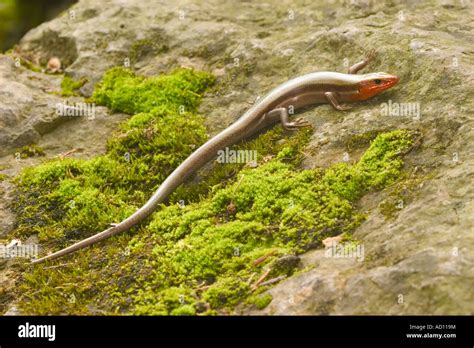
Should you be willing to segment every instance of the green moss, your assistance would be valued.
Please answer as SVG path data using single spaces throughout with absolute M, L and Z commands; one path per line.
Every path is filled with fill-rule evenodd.
M 32 71 L 37 72 L 42 72 L 43 70 L 41 66 L 39 66 L 28 60 L 23 58 L 19 58 L 22 60 L 20 62 L 22 66 Z
M 5 54 L 10 56 L 15 62 L 19 62 L 20 66 L 30 70 L 34 72 L 41 72 L 43 71 L 42 67 L 37 65 L 29 60 L 21 56 L 21 51 L 15 46 L 16 47 L 12 48 L 5 52 Z M 0 35 L 1 37 L 1 32 Z
M 356 164 L 337 164 L 327 169 L 297 170 L 296 166 L 302 158 L 302 151 L 311 131 L 301 131 L 290 137 L 277 126 L 270 131 L 239 146 L 244 149 L 259 149 L 258 165 L 252 168 L 241 165 L 214 164 L 209 172 L 203 171 L 201 182 L 186 184 L 186 190 L 176 192 L 172 199 L 186 198 L 186 205 L 171 204 L 164 206 L 142 225 L 65 259 L 60 271 L 39 266 L 26 273 L 20 291 L 25 295 L 20 304 L 26 313 L 44 314 L 125 313 L 131 314 L 182 315 L 231 313 L 235 306 L 265 289 L 256 285 L 256 281 L 266 272 L 269 278 L 292 274 L 294 267 L 278 267 L 282 256 L 289 257 L 320 245 L 323 238 L 343 233 L 349 234 L 365 217 L 354 208 L 357 200 L 369 191 L 384 188 L 399 177 L 403 164 L 402 155 L 412 146 L 411 133 L 401 130 L 378 135 Z M 16 233 L 27 234 L 38 233 L 45 247 L 55 249 L 106 228 L 110 222 L 118 222 L 140 207 L 166 176 L 206 138 L 201 118 L 195 114 L 202 92 L 214 80 L 206 74 L 182 69 L 168 75 L 146 79 L 124 69 L 115 68 L 108 72 L 94 94 L 93 99 L 114 109 L 137 114 L 124 123 L 109 142 L 107 154 L 90 160 L 56 160 L 25 170 L 17 180 L 19 191 L 16 207 L 21 219 Z M 253 302 L 260 308 L 269 300 L 267 295 Z M 255 260 L 269 255 L 265 262 L 255 264 Z M 72 292 L 76 300 L 69 300 Z
M 235 278 L 229 278 L 223 278 L 213 284 L 203 295 L 203 299 L 207 301 L 211 306 L 211 307 L 216 309 L 224 307 L 230 307 L 236 305 L 244 297 L 249 293 L 250 287 L 247 283 Z
M 196 289 L 197 284 L 209 284 L 209 289 L 196 300 L 206 300 L 213 310 L 229 309 L 250 295 L 249 287 L 252 273 L 263 274 L 263 265 L 275 268 L 275 261 L 253 267 L 253 261 L 273 250 L 277 250 L 276 256 L 302 252 L 319 245 L 321 240 L 329 236 L 352 231 L 364 218 L 352 206 L 360 196 L 372 189 L 381 188 L 392 181 L 401 170 L 398 160 L 402 153 L 409 148 L 411 142 L 409 133 L 405 131 L 395 131 L 379 136 L 356 165 L 344 167 L 336 166 L 338 175 L 334 177 L 334 167 L 325 171 L 319 170 L 296 171 L 293 166 L 276 159 L 252 169 L 243 169 L 239 174 L 239 179 L 223 188 L 216 188 L 208 198 L 194 205 L 183 207 L 173 206 L 156 213 L 148 228 L 151 234 L 145 240 L 137 254 L 150 254 L 149 267 L 150 275 L 146 280 L 159 287 L 175 286 L 188 283 L 191 289 Z M 272 277 L 291 274 L 284 266 L 277 272 L 270 272 Z M 368 180 L 367 184 L 356 188 L 352 181 L 359 183 L 363 178 Z M 230 214 L 227 209 L 231 202 L 236 212 Z M 347 185 L 353 187 L 349 194 L 341 188 Z M 139 303 L 143 303 L 141 294 L 133 299 Z M 388 170 L 376 170 L 384 167 Z
M 181 316 L 183 315 L 192 316 L 196 314 L 196 311 L 194 307 L 190 305 L 183 305 L 181 306 L 176 308 L 172 310 L 170 314 L 172 315 Z
M 171 205 L 156 213 L 144 232 L 132 238 L 123 235 L 111 252 L 111 256 L 129 249 L 129 256 L 106 258 L 110 272 L 132 276 L 134 280 L 121 285 L 116 282 L 109 287 L 118 287 L 116 298 L 109 299 L 105 307 L 109 312 L 118 305 L 121 311 L 138 314 L 196 314 L 196 303 L 204 301 L 210 309 L 205 314 L 231 312 L 233 307 L 251 295 L 251 284 L 276 262 L 271 261 L 254 266 L 253 261 L 274 251 L 273 261 L 280 256 L 303 252 L 319 245 L 321 240 L 329 236 L 352 231 L 362 220 L 362 215 L 355 210 L 354 203 L 365 193 L 373 189 L 379 189 L 392 182 L 401 173 L 401 155 L 410 147 L 411 137 L 407 131 L 392 131 L 378 136 L 358 162 L 353 165 L 336 165 L 324 171 L 319 169 L 298 171 L 291 164 L 280 161 L 288 151 L 286 146 L 280 155 L 256 168 L 247 168 L 240 171 L 238 179 L 222 188 L 216 188 L 207 199 L 182 207 Z M 106 278 L 102 260 L 95 269 L 89 264 L 84 268 L 79 267 L 80 272 L 101 274 L 100 279 Z M 65 182 L 60 191 L 68 198 L 67 192 L 75 192 L 74 184 Z M 33 308 L 44 308 L 44 297 L 35 294 Z M 103 260 L 100 253 L 101 248 L 96 247 L 92 255 Z M 281 271 L 271 273 L 272 277 L 288 273 L 284 267 Z M 228 207 L 231 202 L 235 207 L 235 213 L 229 214 Z M 74 255 L 81 262 L 91 255 Z M 72 275 L 73 283 L 85 277 Z M 253 302 L 260 307 L 269 299 Z M 99 298 L 105 296 L 102 290 L 97 289 Z M 65 310 L 57 302 L 57 310 Z M 363 185 L 359 184 L 364 180 L 368 181 Z M 34 284 L 29 282 L 27 289 Z M 47 272 L 49 277 L 55 274 Z
M 16 156 L 22 159 L 25 159 L 31 157 L 41 156 L 45 156 L 45 153 L 43 149 L 39 146 L 35 144 L 31 144 L 23 147 L 17 150 L 15 153 Z
M 271 294 L 265 293 L 266 294 L 258 295 L 254 295 L 250 296 L 246 302 L 249 304 L 251 304 L 255 305 L 257 309 L 261 310 L 265 308 L 270 304 L 273 299 Z
M 76 96 L 78 95 L 78 91 L 88 80 L 84 78 L 78 81 L 73 80 L 72 78 L 68 76 L 64 76 L 64 77 L 61 83 L 61 96 L 66 97 Z
M 5 174 L 1 173 L 0 174 L 0 182 L 6 180 L 9 176 Z
M 185 112 L 191 112 L 195 111 L 201 99 L 200 93 L 214 82 L 214 78 L 209 74 L 188 69 L 177 69 L 171 74 L 148 78 L 137 76 L 131 71 L 123 68 L 117 67 L 106 72 L 102 81 L 95 89 L 92 99 L 99 104 L 107 106 L 116 111 L 120 111 L 132 114 L 144 112 L 155 113 L 160 112 L 164 106 L 169 110 L 184 115 Z
M 405 130 L 398 130 L 381 134 L 371 143 L 370 148 L 366 151 L 357 164 L 352 166 L 348 164 L 344 163 L 333 166 L 326 174 L 325 181 L 341 196 L 347 199 L 352 200 L 358 199 L 362 195 L 366 193 L 369 188 L 380 189 L 394 182 L 398 177 L 403 164 L 400 154 L 408 149 L 412 143 L 411 137 Z
M 16 179 L 19 189 L 19 198 L 13 207 L 20 215 L 17 233 L 21 235 L 39 233 L 43 241 L 53 240 L 61 236 L 65 236 L 55 241 L 61 244 L 92 233 L 97 229 L 104 229 L 112 222 L 120 222 L 141 205 L 170 172 L 190 154 L 193 148 L 206 140 L 206 133 L 200 117 L 193 113 L 199 101 L 199 95 L 213 79 L 204 73 L 195 73 L 190 70 L 182 70 L 173 75 L 153 78 L 154 83 L 161 88 L 153 90 L 156 97 L 162 101 L 161 105 L 147 109 L 125 122 L 109 142 L 107 154 L 90 160 L 79 160 L 71 159 L 50 161 L 36 167 L 27 169 Z M 173 97 L 179 93 L 179 88 L 173 85 L 185 86 L 192 95 L 193 103 L 188 103 L 190 111 L 182 115 L 177 112 L 179 99 Z M 123 69 L 114 69 L 112 73 L 106 74 L 105 81 L 124 91 L 117 81 L 113 81 L 112 75 L 118 80 L 122 80 L 123 75 L 127 76 L 126 84 L 131 79 L 139 80 L 146 84 L 146 79 L 136 76 Z M 22 156 L 32 153 L 32 149 L 39 153 L 39 148 L 30 146 L 21 151 Z M 121 102 L 128 103 L 126 98 L 133 98 L 133 95 L 120 95 Z M 102 97 L 113 90 L 102 90 Z

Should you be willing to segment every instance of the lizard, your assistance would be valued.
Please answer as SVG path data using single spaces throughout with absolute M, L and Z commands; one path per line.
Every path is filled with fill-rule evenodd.
M 218 151 L 256 134 L 260 131 L 280 122 L 286 130 L 294 130 L 311 125 L 300 117 L 290 122 L 290 116 L 296 110 L 315 104 L 329 103 L 335 109 L 341 111 L 349 110 L 351 107 L 340 102 L 355 102 L 367 100 L 394 86 L 399 80 L 398 76 L 380 72 L 364 74 L 356 74 L 374 59 L 375 51 L 371 51 L 364 59 L 350 67 L 347 74 L 327 71 L 309 73 L 289 80 L 273 89 L 265 96 L 261 98 L 236 121 L 206 142 L 187 157 L 162 183 L 147 202 L 133 214 L 121 222 L 110 227 L 103 231 L 58 251 L 32 261 L 35 264 L 60 257 L 89 246 L 116 234 L 123 232 L 142 221 L 155 211 L 159 204 L 163 203 L 167 197 L 191 175 L 216 156 Z

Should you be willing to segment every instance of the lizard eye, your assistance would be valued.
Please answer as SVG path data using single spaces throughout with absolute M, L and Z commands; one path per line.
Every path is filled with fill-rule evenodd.
M 374 82 L 376 84 L 381 84 L 382 82 L 382 80 L 380 79 L 375 79 Z

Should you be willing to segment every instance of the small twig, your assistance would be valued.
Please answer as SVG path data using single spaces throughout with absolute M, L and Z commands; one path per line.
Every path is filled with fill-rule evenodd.
M 245 175 L 241 175 L 241 176 L 238 182 L 233 191 L 233 193 L 234 195 L 237 189 L 240 185 Z
M 280 275 L 279 277 L 273 278 L 261 283 L 259 286 L 264 286 L 276 283 L 286 278 L 286 275 Z
M 257 274 L 258 273 L 253 272 L 255 273 L 252 273 L 247 282 L 247 284 L 251 284 L 251 283 L 253 279 Z
M 262 263 L 271 256 L 273 256 L 276 252 L 277 251 L 273 250 L 272 251 L 260 257 L 253 262 L 253 266 L 256 266 Z
M 205 290 L 210 287 L 210 285 L 206 285 L 206 282 L 205 281 L 201 282 L 201 283 L 197 285 L 196 291 L 200 291 Z
M 202 286 L 198 286 L 200 287 L 196 288 L 196 291 L 202 291 L 207 289 L 211 286 L 209 285 L 204 285 Z
M 56 157 L 60 157 L 58 158 L 63 159 L 68 156 L 72 154 L 73 153 L 77 152 L 79 150 L 78 148 L 74 148 L 74 149 L 68 151 L 60 154 Z
M 252 287 L 252 291 L 253 290 L 257 289 L 261 282 L 262 283 L 268 275 L 270 273 L 271 269 L 269 267 L 269 269 L 265 271 L 263 275 L 256 281 Z

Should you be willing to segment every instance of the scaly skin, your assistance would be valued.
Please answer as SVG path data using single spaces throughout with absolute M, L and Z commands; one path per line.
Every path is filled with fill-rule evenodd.
M 191 175 L 216 156 L 218 151 L 234 144 L 257 133 L 263 129 L 280 122 L 285 129 L 292 130 L 308 126 L 308 123 L 299 118 L 292 122 L 289 121 L 289 110 L 293 111 L 309 105 L 324 103 L 330 103 L 336 110 L 349 110 L 348 106 L 339 104 L 342 102 L 350 102 L 366 100 L 395 85 L 400 80 L 397 76 L 381 73 L 374 73 L 362 75 L 355 75 L 358 71 L 366 66 L 374 57 L 373 50 L 365 59 L 349 68 L 349 74 L 330 72 L 320 72 L 312 73 L 295 78 L 286 82 L 274 89 L 259 101 L 234 123 L 201 146 L 194 152 L 165 179 L 158 189 L 146 203 L 132 215 L 118 224 L 90 237 L 61 250 L 32 261 L 36 264 L 63 256 L 96 243 L 111 236 L 127 230 L 145 219 L 179 186 Z

